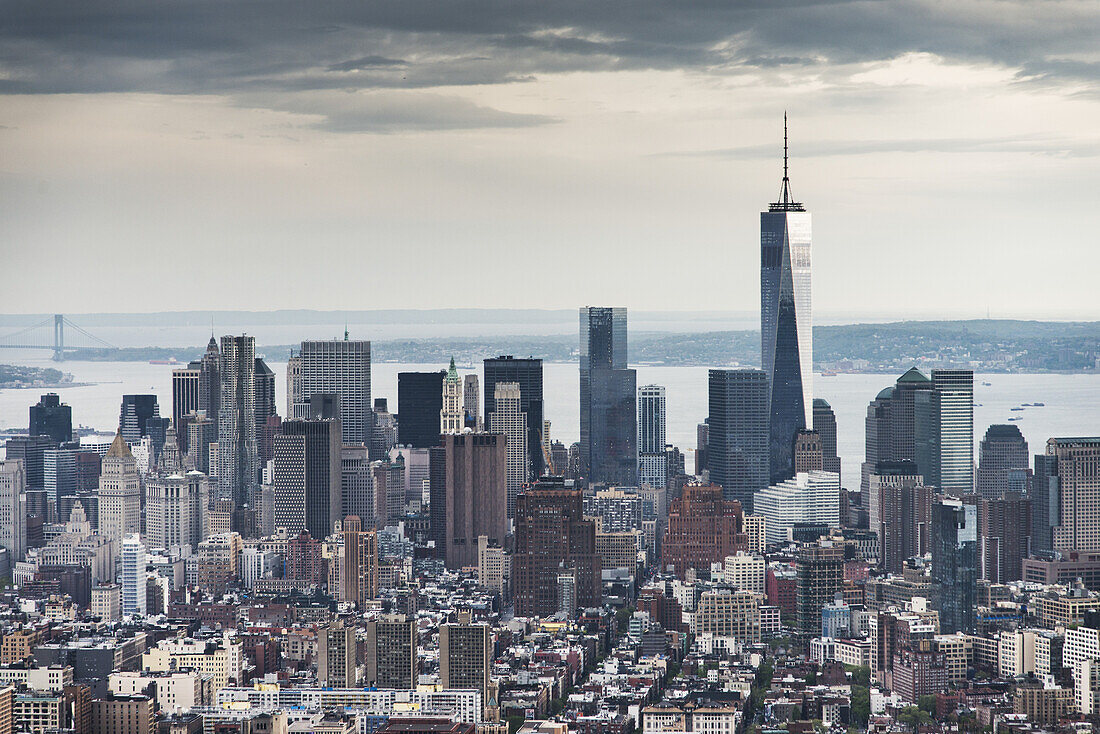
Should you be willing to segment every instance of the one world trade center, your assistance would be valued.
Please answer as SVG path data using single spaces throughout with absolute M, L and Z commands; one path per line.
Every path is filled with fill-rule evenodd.
M 784 172 L 779 200 L 769 205 L 769 211 L 761 213 L 760 225 L 761 249 L 761 308 L 762 366 L 769 379 L 769 402 L 770 424 L 769 449 L 771 481 L 775 483 L 794 476 L 794 444 L 797 433 L 812 424 L 812 377 L 811 214 L 791 195 L 787 163 L 786 114 L 784 120 Z

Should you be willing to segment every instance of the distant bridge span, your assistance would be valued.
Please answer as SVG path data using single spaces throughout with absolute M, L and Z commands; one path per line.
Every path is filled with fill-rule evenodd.
M 51 317 L 15 332 L 0 337 L 0 349 L 29 349 L 52 350 L 54 361 L 65 361 L 66 354 L 73 355 L 90 349 L 117 349 L 116 346 L 96 336 L 74 323 L 62 314 L 56 314 Z M 76 333 L 76 339 L 66 343 L 66 328 Z

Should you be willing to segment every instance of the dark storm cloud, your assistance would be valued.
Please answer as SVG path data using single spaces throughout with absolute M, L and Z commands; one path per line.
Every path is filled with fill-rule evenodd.
M 630 3 L 571 0 L 435 0 L 285 2 L 154 0 L 18 0 L 6 4 L 0 30 L 0 93 L 137 92 L 184 94 L 272 94 L 331 89 L 421 89 L 440 86 L 521 82 L 539 73 L 633 69 L 687 69 L 717 74 L 890 59 L 911 51 L 1018 69 L 1020 82 L 1054 85 L 1069 81 L 1091 88 L 1100 81 L 1100 67 L 1093 61 L 1095 40 L 1100 34 L 1100 6 L 1095 2 L 1057 2 L 952 0 L 741 2 L 725 0 L 639 0 Z M 509 124 L 516 116 L 485 116 L 482 125 Z M 474 124 L 479 117 L 466 111 L 454 118 Z

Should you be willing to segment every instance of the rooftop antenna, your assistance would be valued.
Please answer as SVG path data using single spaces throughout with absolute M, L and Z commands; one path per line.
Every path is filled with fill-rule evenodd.
M 774 212 L 787 211 L 806 211 L 801 203 L 794 200 L 790 191 L 789 172 L 788 122 L 787 117 L 787 112 L 784 110 L 784 139 L 783 162 L 783 175 L 781 193 L 778 201 L 773 203 L 769 206 L 769 210 Z
M 345 324 L 344 337 L 344 341 L 348 341 L 349 339 L 348 325 L 346 320 Z

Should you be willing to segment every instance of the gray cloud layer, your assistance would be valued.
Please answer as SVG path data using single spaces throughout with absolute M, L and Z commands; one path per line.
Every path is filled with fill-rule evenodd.
M 326 116 L 322 128 L 338 131 L 516 126 L 552 121 L 463 104 L 437 95 L 367 96 L 363 102 L 340 94 L 301 96 L 301 92 L 428 89 L 443 86 L 521 82 L 539 73 L 633 69 L 689 69 L 715 74 L 807 68 L 825 69 L 838 64 L 890 59 L 909 52 L 929 52 L 951 59 L 998 65 L 1014 70 L 1020 83 L 1077 86 L 1086 94 L 1100 90 L 1100 69 L 1094 45 L 1100 34 L 1099 3 L 964 0 L 832 1 L 639 0 L 630 3 L 577 0 L 436 0 L 292 2 L 127 0 L 18 0 L 6 3 L 0 30 L 0 94 L 135 92 L 231 95 L 248 104 Z

